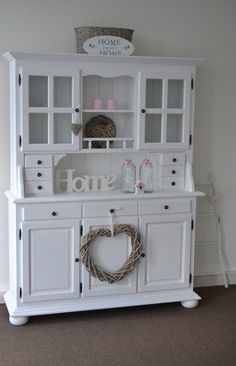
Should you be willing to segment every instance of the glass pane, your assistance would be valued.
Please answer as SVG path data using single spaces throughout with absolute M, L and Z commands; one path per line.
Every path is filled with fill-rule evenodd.
M 182 142 L 183 120 L 183 116 L 180 114 L 168 114 L 167 117 L 167 142 L 171 142 L 176 143 Z
M 182 80 L 168 80 L 168 100 L 167 107 L 170 108 L 183 108 L 183 99 L 184 81 Z
M 146 108 L 162 108 L 162 80 L 160 79 L 147 79 L 146 82 Z
M 47 107 L 48 105 L 48 77 L 46 76 L 36 76 L 30 75 L 29 78 L 29 107 Z
M 162 118 L 161 114 L 148 114 L 146 115 L 145 126 L 145 143 L 157 143 L 161 142 L 162 122 Z
M 70 113 L 55 113 L 54 116 L 54 143 L 59 144 L 59 143 L 68 144 L 72 142 L 72 134 L 71 130 L 72 116 Z
M 54 77 L 54 107 L 72 107 L 72 78 L 70 77 L 60 77 L 56 76 L 58 77 Z
M 46 113 L 30 113 L 29 116 L 29 143 L 32 144 L 47 144 L 48 142 L 48 114 Z

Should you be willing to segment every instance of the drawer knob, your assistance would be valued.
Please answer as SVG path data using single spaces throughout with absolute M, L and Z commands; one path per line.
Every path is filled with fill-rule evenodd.
M 111 214 L 114 213 L 114 209 L 110 209 L 110 212 Z
M 176 185 L 176 182 L 172 181 L 174 182 L 171 182 L 171 185 L 174 186 Z
M 40 177 L 42 176 L 42 173 L 38 172 L 40 173 L 37 173 L 37 176 Z
M 144 109 L 142 109 L 141 112 L 144 113 L 147 111 Z
M 79 262 L 79 258 L 75 258 L 75 262 L 78 263 Z
M 38 165 L 42 164 L 42 162 L 43 161 L 39 160 L 37 162 Z
M 142 252 L 141 257 L 145 257 L 145 253 L 143 253 Z
M 169 207 L 170 206 L 166 205 L 165 204 L 164 209 L 168 210 L 166 209 L 169 209 Z
M 176 170 L 172 170 L 172 174 L 176 174 Z
M 172 161 L 173 162 L 177 162 L 177 158 L 173 158 Z
M 52 213 L 52 216 L 56 216 L 57 214 L 54 210 Z
M 38 190 L 41 190 L 42 188 L 42 186 L 40 184 L 38 187 Z
M 75 112 L 78 113 L 79 112 L 79 108 L 75 108 Z

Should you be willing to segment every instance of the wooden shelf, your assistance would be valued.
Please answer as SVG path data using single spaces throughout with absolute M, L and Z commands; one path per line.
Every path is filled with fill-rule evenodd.
M 113 110 L 105 109 L 84 109 L 83 112 L 86 113 L 134 113 L 134 110 L 126 109 L 117 109 Z

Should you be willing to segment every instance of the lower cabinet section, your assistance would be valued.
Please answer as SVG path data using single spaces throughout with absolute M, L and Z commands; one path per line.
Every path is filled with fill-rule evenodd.
M 129 210 L 115 202 L 105 203 L 101 202 L 102 212 L 99 211 L 99 203 L 93 205 L 96 209 L 90 204 L 86 208 L 86 203 L 66 203 L 63 211 L 63 203 L 49 207 L 49 203 L 45 203 L 23 205 L 16 209 L 16 217 L 21 217 L 16 223 L 14 227 L 20 227 L 19 237 L 11 240 L 10 247 L 10 288 L 5 297 L 10 316 L 10 323 L 20 326 L 26 322 L 29 316 L 45 314 L 98 309 L 179 301 L 184 307 L 193 307 L 197 305 L 199 297 L 193 290 L 191 275 L 193 268 L 194 238 L 194 229 L 192 223 L 194 215 L 191 210 L 195 205 L 194 198 L 166 200 L 153 200 L 153 206 L 150 200 L 134 200 L 130 206 Z M 111 284 L 93 277 L 83 264 L 80 257 L 80 249 L 83 242 L 83 236 L 91 230 L 99 228 L 111 228 L 112 224 L 127 224 L 135 228 L 141 234 L 142 248 L 142 256 L 129 274 L 121 280 Z M 89 253 L 93 261 L 97 267 L 107 272 L 114 272 L 120 269 L 129 258 L 132 249 L 130 236 L 122 233 L 108 238 L 104 236 L 96 236 L 90 244 Z M 129 201 L 123 203 L 128 207 Z M 158 214 L 151 213 L 156 209 Z M 14 203 L 10 209 L 14 211 Z
M 79 220 L 57 220 L 59 221 L 24 222 L 22 228 L 23 232 L 22 239 L 22 266 L 21 270 L 22 278 L 22 302 L 27 302 L 74 298 L 79 297 L 79 287 L 80 279 L 79 264 L 76 259 L 79 257 L 79 244 L 80 240 L 79 231 Z

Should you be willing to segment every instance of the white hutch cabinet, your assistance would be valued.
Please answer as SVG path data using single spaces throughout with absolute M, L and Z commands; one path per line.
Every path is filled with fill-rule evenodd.
M 194 235 L 196 199 L 201 193 L 195 191 L 192 175 L 192 153 L 195 67 L 201 60 L 130 56 L 126 57 L 93 56 L 74 54 L 26 54 L 12 52 L 4 55 L 10 66 L 11 179 L 11 187 L 7 194 L 9 205 L 9 291 L 4 295 L 11 323 L 15 325 L 25 324 L 30 316 L 46 314 L 168 302 L 179 302 L 186 307 L 195 307 L 200 297 L 193 291 Z M 129 224 L 142 234 L 142 255 L 132 271 L 123 279 L 112 284 L 96 279 L 87 271 L 80 258 L 81 238 L 92 229 L 111 226 L 111 209 L 114 213 L 114 224 Z M 110 238 L 96 237 L 91 246 L 91 254 L 98 267 L 113 273 L 126 262 L 131 252 L 130 237 L 120 233 Z M 140 165 L 143 159 L 151 159 L 154 169 L 154 189 L 152 193 L 121 193 L 121 166 L 124 159 L 132 159 L 137 169 L 137 180 Z M 86 133 L 86 125 L 94 116 L 102 115 L 114 121 L 116 136 L 92 137 Z M 112 175 L 117 176 L 112 190 L 106 189 L 99 180 Z M 113 107 L 107 105 L 107 100 L 113 98 Z M 99 109 L 94 100 L 99 100 Z M 84 186 L 83 179 L 88 179 Z

